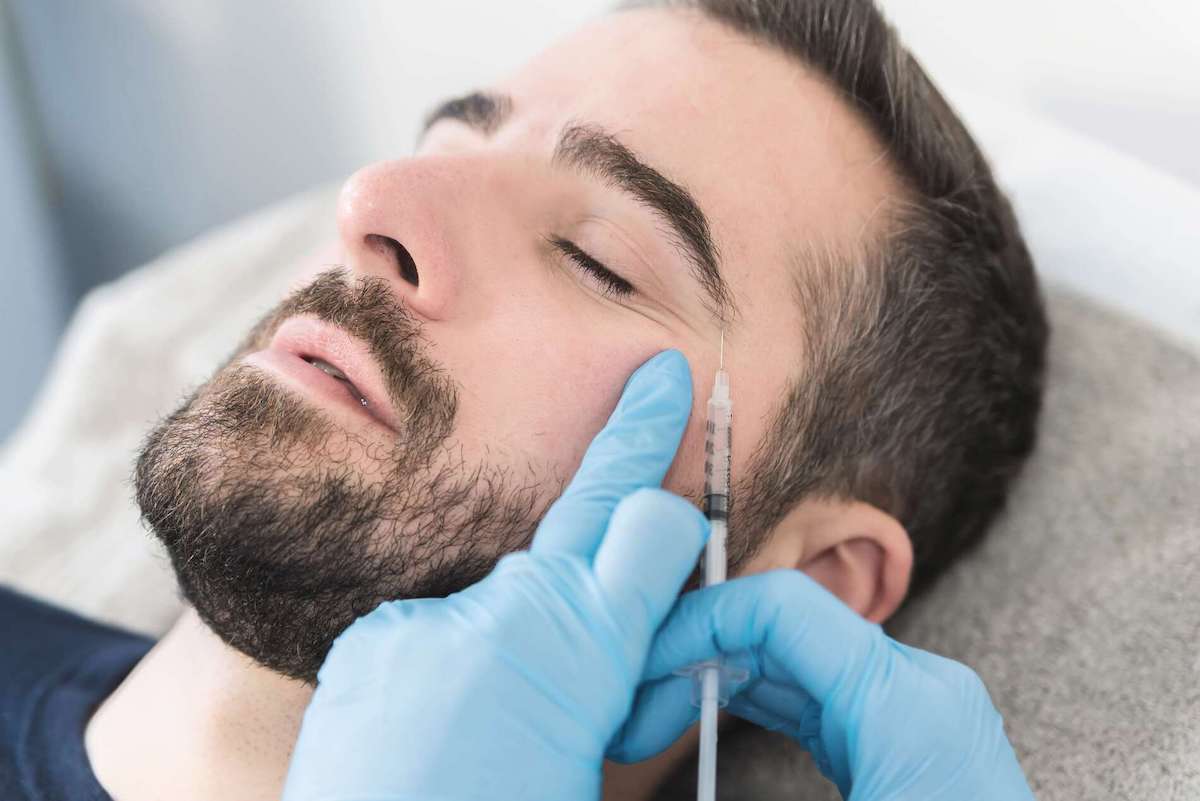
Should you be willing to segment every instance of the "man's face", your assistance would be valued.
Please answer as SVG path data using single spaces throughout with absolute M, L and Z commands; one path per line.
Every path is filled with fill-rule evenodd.
M 444 107 L 410 159 L 372 164 L 347 180 L 339 207 L 341 275 L 325 274 L 262 321 L 232 360 L 152 436 L 139 464 L 138 486 L 143 512 L 167 546 L 188 599 L 223 639 L 276 670 L 311 681 L 336 633 L 384 599 L 446 594 L 477 581 L 504 552 L 525 546 L 545 506 L 561 491 L 637 366 L 662 349 L 677 348 L 687 356 L 695 380 L 693 413 L 665 487 L 697 499 L 702 481 L 704 410 L 725 329 L 725 360 L 735 400 L 734 479 L 742 477 L 800 359 L 801 314 L 794 290 L 802 244 L 835 248 L 856 241 L 893 184 L 879 164 L 880 150 L 830 91 L 795 62 L 691 12 L 654 10 L 611 14 L 562 41 L 478 96 Z M 317 358 L 340 370 L 354 387 L 321 373 Z

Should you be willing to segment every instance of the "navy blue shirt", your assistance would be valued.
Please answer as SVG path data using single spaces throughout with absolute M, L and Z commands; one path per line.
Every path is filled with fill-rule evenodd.
M 0 799 L 7 801 L 112 801 L 96 779 L 87 758 L 83 741 L 85 725 L 93 711 L 118 685 L 154 643 L 148 638 L 88 620 L 0 586 Z

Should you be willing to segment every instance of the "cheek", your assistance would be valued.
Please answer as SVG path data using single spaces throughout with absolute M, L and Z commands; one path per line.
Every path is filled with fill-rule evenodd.
M 528 465 L 534 468 L 539 479 L 571 479 L 591 439 L 605 424 L 629 375 L 660 348 L 593 332 L 576 323 L 548 320 L 544 315 L 507 318 L 502 326 L 503 336 L 478 332 L 463 338 L 461 349 L 443 340 L 439 360 L 459 383 L 459 407 L 455 430 L 455 446 L 460 446 L 467 461 L 514 467 L 519 478 Z
M 703 489 L 703 468 L 705 460 L 704 446 L 706 422 L 707 387 L 701 387 L 696 381 L 696 376 L 694 372 L 693 405 L 691 414 L 674 461 L 663 482 L 664 488 L 699 503 Z

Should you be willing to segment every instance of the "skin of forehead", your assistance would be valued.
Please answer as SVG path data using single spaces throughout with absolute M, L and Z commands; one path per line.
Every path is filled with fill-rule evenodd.
M 793 230 L 796 235 L 854 238 L 881 199 L 897 191 L 897 184 L 883 162 L 883 148 L 829 86 L 812 71 L 784 53 L 751 40 L 693 11 L 645 9 L 606 15 L 560 40 L 498 85 L 524 103 L 510 136 L 544 140 L 547 147 L 568 118 L 601 123 L 654 165 L 686 185 L 700 201 L 715 228 L 729 228 L 720 239 L 730 247 L 742 239 L 735 231 Z

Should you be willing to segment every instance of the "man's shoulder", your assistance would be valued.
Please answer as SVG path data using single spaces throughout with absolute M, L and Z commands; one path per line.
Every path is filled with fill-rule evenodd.
M 82 746 L 82 730 L 93 708 L 111 692 L 154 643 L 149 638 L 92 620 L 0 585 L 0 793 L 5 799 L 31 797 L 104 797 L 90 770 Z
M 18 674 L 43 675 L 52 664 L 71 662 L 96 650 L 119 644 L 144 645 L 148 648 L 152 641 L 141 635 L 85 618 L 75 613 L 0 585 L 0 637 L 5 645 L 0 650 L 0 689 Z

